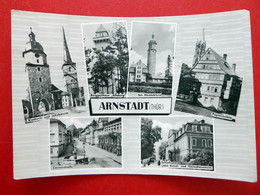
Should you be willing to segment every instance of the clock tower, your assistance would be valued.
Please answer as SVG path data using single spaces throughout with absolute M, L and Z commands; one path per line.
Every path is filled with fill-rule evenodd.
M 29 85 L 29 97 L 32 108 L 33 115 L 36 116 L 52 109 L 52 102 L 53 102 L 51 90 L 51 80 L 49 66 L 47 63 L 47 57 L 41 44 L 35 40 L 35 35 L 32 31 L 31 27 L 31 31 L 29 35 L 29 40 L 26 44 L 26 49 L 22 54 L 26 61 L 26 72 L 28 73 Z

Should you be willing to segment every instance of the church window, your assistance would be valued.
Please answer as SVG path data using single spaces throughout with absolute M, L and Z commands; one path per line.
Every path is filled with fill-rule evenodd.
M 204 139 L 202 139 L 202 147 L 207 147 L 206 140 Z
M 194 137 L 192 140 L 192 146 L 197 146 L 197 141 Z
M 39 67 L 37 67 L 37 70 L 40 71 L 42 69 Z
M 212 140 L 208 140 L 208 147 L 212 147 Z
M 40 82 L 42 82 L 42 78 L 40 76 L 39 81 Z

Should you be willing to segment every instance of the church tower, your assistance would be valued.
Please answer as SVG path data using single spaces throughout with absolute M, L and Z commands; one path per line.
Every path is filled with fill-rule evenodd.
M 154 40 L 154 35 L 152 35 L 152 40 L 149 41 L 148 46 L 148 51 L 147 62 L 147 66 L 149 74 L 153 77 L 155 77 L 156 61 L 156 55 L 157 51 L 156 49 L 157 43 L 155 39 Z
M 195 66 L 198 62 L 202 58 L 206 51 L 206 44 L 204 32 L 204 27 L 203 30 L 203 40 L 201 41 L 197 41 L 196 43 L 194 55 L 193 62 L 193 66 Z
M 63 74 L 65 79 L 67 92 L 69 93 L 70 105 L 71 106 L 76 107 L 78 103 L 77 102 L 77 98 L 79 98 L 79 90 L 77 74 L 76 67 L 76 63 L 72 61 L 68 47 L 68 45 L 66 39 L 64 28 L 63 29 L 63 35 L 64 53 L 64 63 L 62 66 Z
M 29 35 L 29 40 L 26 44 L 26 50 L 22 53 L 27 62 L 26 65 L 26 72 L 28 72 L 29 86 L 29 97 L 32 109 L 33 115 L 36 116 L 39 114 L 43 113 L 52 109 L 52 102 L 53 104 L 51 89 L 51 80 L 49 66 L 47 63 L 47 57 L 41 44 L 37 42 L 35 38 L 35 34 L 32 31 L 31 27 L 31 31 Z
M 109 35 L 108 31 L 106 30 L 102 24 L 98 27 L 98 28 L 95 33 L 95 37 L 93 37 L 93 41 L 95 45 L 95 46 L 98 50 L 102 50 L 106 48 L 106 47 L 112 43 L 111 38 Z

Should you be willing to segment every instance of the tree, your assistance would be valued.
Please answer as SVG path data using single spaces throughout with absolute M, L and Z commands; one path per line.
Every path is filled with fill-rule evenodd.
M 166 140 L 164 143 L 163 141 L 159 147 L 159 158 L 163 160 L 165 160 L 166 156 L 166 148 L 168 144 L 168 143 Z
M 153 155 L 154 151 L 155 151 L 154 146 L 155 142 L 157 142 L 161 139 L 161 127 L 156 126 L 156 127 L 153 128 L 152 125 L 153 125 L 153 121 L 150 119 L 146 118 L 142 118 L 141 121 L 141 159 L 145 159 Z
M 172 61 L 170 55 L 168 55 L 167 60 L 167 64 L 165 72 L 165 77 L 168 81 L 172 80 L 172 71 L 171 73 L 172 67 Z
M 113 85 L 112 86 L 112 92 L 113 94 L 117 93 L 122 94 L 126 92 L 127 86 L 128 65 L 129 57 L 128 53 L 127 34 L 124 24 L 119 22 L 114 24 L 111 32 L 110 32 L 112 43 L 105 48 L 101 51 L 96 49 L 93 50 L 95 55 L 93 57 L 97 59 L 93 66 L 91 73 L 91 77 L 88 79 L 89 83 L 92 87 L 94 93 L 98 93 L 101 86 L 107 89 L 106 93 L 110 93 L 109 92 L 109 86 Z M 87 63 L 95 61 L 89 57 Z M 89 52 L 85 48 L 86 56 Z M 113 86 L 115 82 L 118 86 Z M 115 87 L 116 91 L 113 91 Z M 102 93 L 105 93 L 103 90 Z

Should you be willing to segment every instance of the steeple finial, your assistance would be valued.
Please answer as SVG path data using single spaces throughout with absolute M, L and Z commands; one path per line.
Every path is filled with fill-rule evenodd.
M 63 36 L 64 50 L 64 62 L 71 63 L 72 63 L 71 57 L 70 54 L 67 43 L 65 34 L 64 27 L 62 27 L 63 32 Z
M 31 32 L 30 33 L 29 35 L 30 41 L 35 41 L 35 35 L 32 31 L 32 27 L 30 27 Z

